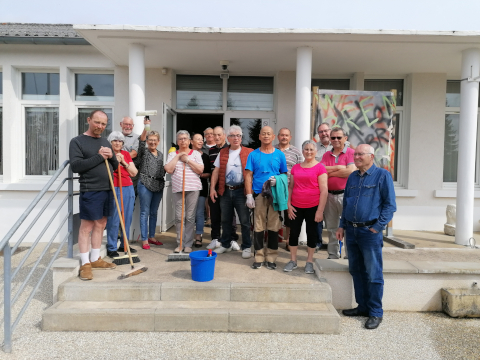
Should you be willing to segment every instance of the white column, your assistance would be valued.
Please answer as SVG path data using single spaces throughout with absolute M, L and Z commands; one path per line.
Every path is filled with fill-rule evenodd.
M 295 119 L 295 140 L 294 145 L 300 148 L 304 141 L 312 138 L 312 134 L 310 132 L 311 108 L 311 84 L 312 62 L 312 47 L 301 47 L 297 49 L 296 78 L 296 96 Z M 299 238 L 299 241 L 306 241 L 307 240 L 305 223 L 303 224 Z
M 129 112 L 130 116 L 134 121 L 135 126 L 133 131 L 138 134 L 142 133 L 144 127 L 143 122 L 143 117 L 136 117 L 136 111 L 145 111 L 145 49 L 143 44 L 130 44 L 129 51 Z
M 474 191 L 476 152 L 477 122 L 479 83 L 474 81 L 470 82 L 462 79 L 461 84 L 460 113 L 458 147 L 457 193 L 456 205 L 457 217 L 455 240 L 455 244 L 468 245 L 469 238 L 473 236 Z M 480 50 L 473 48 L 462 51 L 462 59 L 461 78 L 476 77 L 480 76 Z
M 312 134 L 310 134 L 311 100 L 311 84 L 312 62 L 312 48 L 308 47 L 299 47 L 297 51 L 296 78 L 296 96 L 295 119 L 295 132 L 294 145 L 300 147 L 305 140 L 312 138 Z

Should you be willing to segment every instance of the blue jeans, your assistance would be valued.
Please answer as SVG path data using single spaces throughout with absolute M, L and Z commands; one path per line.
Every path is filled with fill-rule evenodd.
M 112 252 L 117 250 L 117 241 L 120 224 L 119 217 L 116 206 L 114 208 L 113 215 L 107 218 L 107 223 L 106 227 L 107 233 L 107 250 Z M 127 236 L 129 236 L 130 229 L 134 207 L 135 199 L 135 195 L 133 185 L 122 188 L 123 197 L 125 228 Z M 117 198 L 120 206 L 121 206 L 120 197 L 120 191 L 119 187 L 115 187 Z M 123 232 L 121 232 L 121 240 L 120 247 L 124 247 L 123 238 Z
M 195 219 L 196 225 L 196 234 L 203 234 L 204 230 L 205 214 L 205 205 L 206 197 L 200 196 L 199 195 L 197 202 L 197 206 Z
M 219 197 L 220 201 L 220 206 L 222 214 L 222 232 L 221 242 L 223 247 L 228 248 L 231 246 L 232 236 L 232 219 L 235 209 L 237 213 L 241 224 L 242 242 L 241 249 L 251 248 L 250 225 L 249 211 L 246 205 L 246 197 L 244 193 L 244 188 L 240 188 L 235 190 L 230 190 L 226 187 L 223 195 Z
M 140 198 L 140 223 L 141 237 L 143 241 L 144 241 L 155 236 L 158 209 L 164 192 L 152 192 L 145 187 L 143 183 L 139 179 L 137 187 L 138 194 Z
M 382 301 L 384 284 L 383 275 L 383 261 L 382 257 L 383 237 L 383 232 L 375 233 L 371 232 L 368 227 L 354 227 L 349 224 L 346 227 L 346 240 L 348 249 L 349 271 L 352 276 L 353 280 L 356 301 L 360 312 L 367 312 L 370 316 L 383 317 Z

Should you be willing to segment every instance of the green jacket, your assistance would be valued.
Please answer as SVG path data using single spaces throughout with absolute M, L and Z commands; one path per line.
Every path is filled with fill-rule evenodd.
M 271 188 L 272 192 L 273 200 L 273 207 L 275 211 L 282 211 L 288 209 L 288 178 L 286 174 L 281 174 L 276 176 L 275 175 L 276 181 L 276 185 Z

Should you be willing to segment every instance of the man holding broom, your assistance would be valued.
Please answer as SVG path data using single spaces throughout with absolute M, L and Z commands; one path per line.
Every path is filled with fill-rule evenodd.
M 105 262 L 100 256 L 100 248 L 104 230 L 107 222 L 107 218 L 113 214 L 113 194 L 110 188 L 108 172 L 105 163 L 107 159 L 111 172 L 118 168 L 117 158 L 113 154 L 111 146 L 107 139 L 100 137 L 107 126 L 108 120 L 107 114 L 100 110 L 94 110 L 87 119 L 89 127 L 86 132 L 70 140 L 69 154 L 72 171 L 79 174 L 80 191 L 79 204 L 81 224 L 79 230 L 78 240 L 81 262 L 79 274 L 80 279 L 85 280 L 93 279 L 92 269 L 115 269 L 115 264 Z

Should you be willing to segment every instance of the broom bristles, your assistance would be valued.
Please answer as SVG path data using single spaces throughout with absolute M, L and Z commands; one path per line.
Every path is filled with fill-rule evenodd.
M 140 274 L 147 271 L 148 269 L 148 268 L 144 266 L 144 267 L 136 269 L 134 269 L 129 272 L 123 274 L 118 277 L 117 279 L 120 280 Z
M 167 260 L 168 262 L 173 261 L 190 261 L 190 258 L 188 254 L 180 253 L 171 253 L 173 254 L 169 254 Z
M 130 264 L 129 258 L 128 255 L 124 255 L 124 256 L 115 257 L 113 261 L 112 262 L 117 265 L 121 265 Z M 141 261 L 138 255 L 132 255 L 132 259 L 133 263 L 138 263 Z

